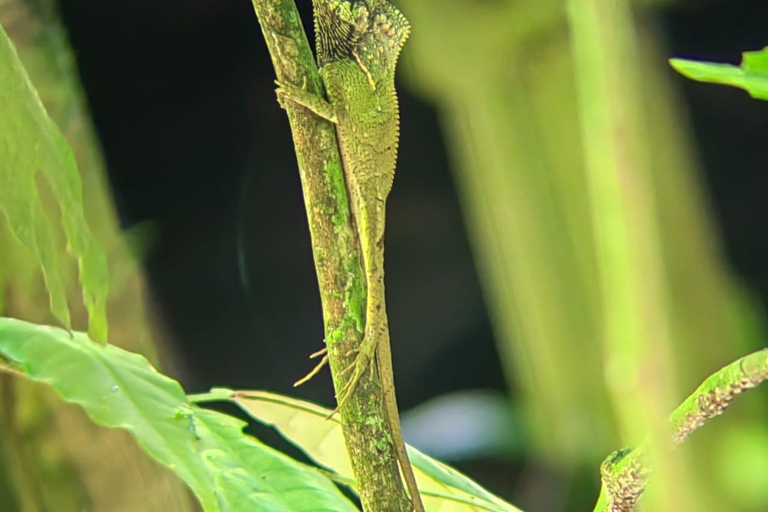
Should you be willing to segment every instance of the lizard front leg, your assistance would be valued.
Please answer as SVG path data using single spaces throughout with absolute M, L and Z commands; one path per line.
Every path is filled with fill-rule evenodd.
M 285 100 L 288 100 L 296 104 L 306 108 L 322 118 L 332 123 L 337 124 L 338 120 L 335 109 L 332 104 L 325 99 L 309 92 L 304 89 L 288 84 L 276 81 L 277 88 L 276 92 L 279 104 L 285 109 Z

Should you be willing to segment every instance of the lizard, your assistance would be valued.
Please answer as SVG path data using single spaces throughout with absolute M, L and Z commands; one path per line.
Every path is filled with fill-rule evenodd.
M 351 374 L 337 394 L 338 411 L 349 398 L 362 377 L 375 364 L 380 377 L 385 411 L 396 454 L 415 512 L 425 512 L 402 435 L 395 391 L 392 358 L 385 301 L 384 274 L 384 244 L 386 201 L 394 182 L 399 136 L 399 108 L 394 81 L 396 64 L 403 46 L 410 33 L 410 23 L 396 8 L 385 0 L 313 0 L 318 67 L 328 100 L 309 93 L 302 88 L 278 82 L 278 97 L 281 102 L 287 99 L 306 108 L 335 125 L 351 209 L 361 250 L 367 291 L 363 340 L 356 351 L 356 359 L 343 373 Z M 327 361 L 327 354 L 319 365 L 297 385 L 314 376 Z

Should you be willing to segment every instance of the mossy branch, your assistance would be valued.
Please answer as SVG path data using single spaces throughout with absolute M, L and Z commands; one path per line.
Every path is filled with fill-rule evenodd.
M 723 413 L 734 399 L 742 393 L 757 386 L 768 379 L 768 349 L 764 349 L 746 356 L 723 368 L 711 376 L 669 416 L 669 445 L 663 448 L 670 449 L 683 442 L 695 431 L 712 418 Z M 617 451 L 610 455 L 601 466 L 602 489 L 594 512 L 631 512 L 644 491 L 652 472 L 647 455 L 650 451 L 649 440 L 635 448 Z M 660 450 L 656 453 L 664 453 Z
M 353 350 L 360 344 L 366 295 L 361 253 L 351 221 L 349 204 L 335 131 L 332 125 L 301 107 L 287 102 L 283 106 L 287 112 L 293 136 L 309 224 L 325 323 L 325 334 L 335 389 L 341 390 L 343 382 L 339 373 L 353 362 Z M 364 509 L 369 512 L 406 512 L 411 510 L 410 503 L 403 488 L 385 413 L 378 375 L 371 379 L 363 378 L 341 410 L 342 429 L 358 485 L 358 490 Z M 304 88 L 319 97 L 325 94 L 294 0 L 252 0 L 279 82 Z

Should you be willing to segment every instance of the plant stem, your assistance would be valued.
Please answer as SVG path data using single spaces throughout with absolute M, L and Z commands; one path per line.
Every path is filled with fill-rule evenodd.
M 360 307 L 365 305 L 365 283 L 361 264 L 362 258 L 356 236 L 352 226 L 347 192 L 334 127 L 302 107 L 287 102 L 283 106 L 287 112 L 294 140 L 307 213 L 321 297 L 330 365 L 337 394 L 343 383 L 339 373 L 354 361 L 353 351 L 361 342 Z M 358 485 L 358 490 L 364 510 L 368 512 L 406 512 L 411 510 L 410 503 L 404 491 L 383 405 L 379 380 L 376 374 L 373 379 L 362 379 L 351 397 L 340 411 L 343 434 Z M 279 82 L 305 88 L 310 93 L 323 97 L 324 93 L 313 55 L 302 26 L 294 0 L 252 0 Z
M 605 382 L 613 405 L 623 444 L 635 443 L 647 436 L 654 440 L 648 447 L 659 447 L 664 433 L 656 431 L 672 406 L 676 367 L 672 353 L 674 320 L 670 303 L 669 279 L 662 249 L 662 230 L 650 156 L 652 152 L 646 116 L 642 109 L 641 76 L 637 73 L 640 63 L 635 24 L 629 0 L 568 0 L 567 5 L 580 112 L 582 145 L 584 150 L 585 171 L 599 284 Z M 655 510 L 702 510 L 691 506 L 694 497 L 685 483 L 692 480 L 686 465 L 664 457 L 656 469 L 662 473 L 656 492 L 647 498 Z M 672 484 L 666 475 L 676 475 Z
M 669 444 L 665 447 L 657 447 L 656 453 L 663 454 L 666 450 L 683 442 L 696 430 L 705 424 L 710 419 L 723 413 L 734 399 L 742 393 L 759 385 L 768 378 L 768 349 L 764 349 L 746 356 L 723 368 L 705 380 L 669 417 L 668 436 Z M 614 452 L 603 463 L 601 467 L 602 489 L 594 512 L 631 512 L 645 489 L 652 471 L 648 457 L 650 446 L 650 440 L 633 449 L 627 449 Z

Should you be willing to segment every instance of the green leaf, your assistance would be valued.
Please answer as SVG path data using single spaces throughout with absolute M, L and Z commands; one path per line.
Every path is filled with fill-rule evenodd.
M 683 59 L 671 59 L 670 63 L 674 69 L 687 77 L 698 81 L 726 85 L 744 89 L 754 98 L 768 101 L 768 46 L 759 51 L 749 52 L 744 52 L 741 67 L 725 64 L 702 62 Z
M 41 267 L 50 298 L 52 312 L 66 327 L 71 325 L 65 290 L 59 272 L 58 253 L 50 221 L 38 189 L 37 177 L 45 178 L 58 204 L 60 221 L 69 251 L 77 260 L 85 304 L 90 316 L 90 332 L 96 340 L 107 341 L 106 303 L 108 283 L 107 261 L 103 251 L 86 224 L 83 208 L 82 186 L 76 162 L 67 141 L 47 114 L 19 59 L 15 49 L 0 25 L 0 136 L 0 209 L 4 212 L 11 230 L 22 243 L 29 248 Z
M 207 512 L 277 512 L 300 511 L 352 512 L 357 510 L 340 492 L 329 479 L 313 468 L 297 462 L 242 433 L 245 422 L 191 405 L 179 383 L 157 372 L 143 357 L 110 345 L 97 344 L 81 333 L 70 334 L 62 329 L 32 324 L 8 318 L 0 318 L 0 356 L 10 362 L 11 367 L 34 380 L 50 384 L 66 401 L 80 405 L 96 424 L 130 431 L 149 455 L 172 470 L 190 486 Z
M 339 420 L 335 417 L 327 419 L 331 411 L 311 403 L 267 392 L 253 391 L 237 391 L 214 389 L 211 393 L 188 397 L 193 401 L 228 400 L 236 404 L 257 421 L 276 428 L 287 440 L 295 445 L 317 463 L 334 471 L 341 480 L 355 488 L 354 475 L 345 449 Z M 409 446 L 408 451 L 426 509 L 444 512 L 479 512 L 483 511 L 506 512 L 520 512 L 520 510 L 490 493 L 465 475 Z

